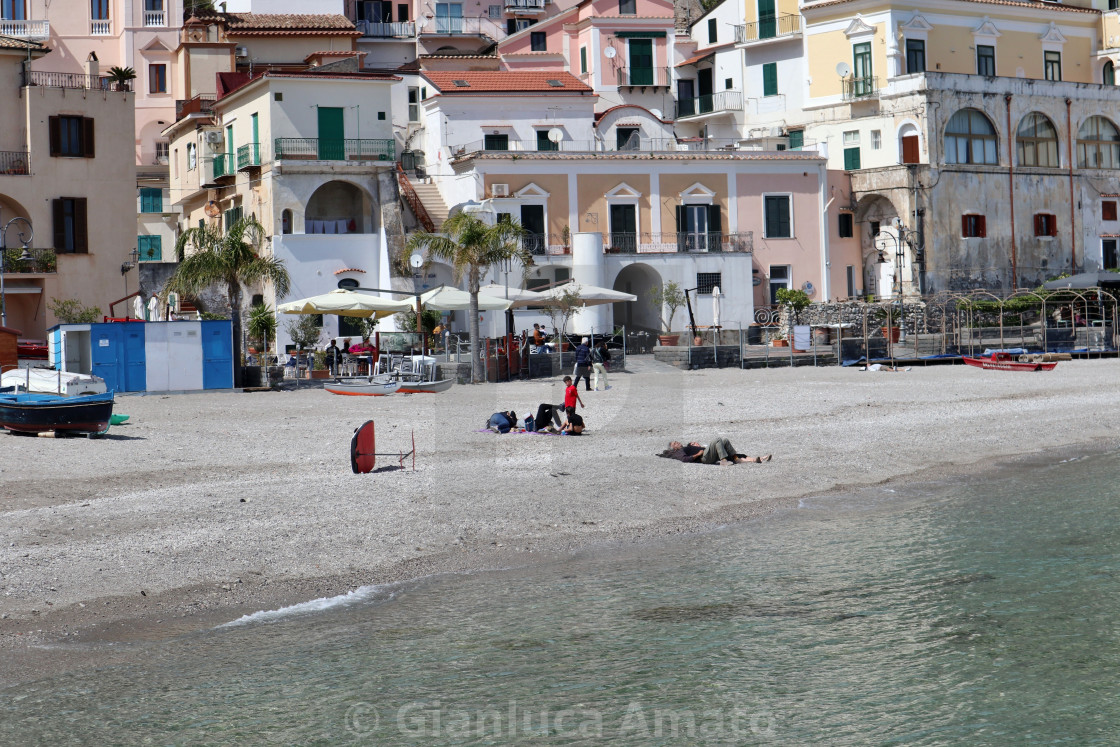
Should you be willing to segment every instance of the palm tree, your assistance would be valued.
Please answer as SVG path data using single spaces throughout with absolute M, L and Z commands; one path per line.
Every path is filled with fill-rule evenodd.
M 406 242 L 409 250 L 426 248 L 431 257 L 448 262 L 452 266 L 456 283 L 466 274 L 468 291 L 470 295 L 469 333 L 472 368 L 472 383 L 479 383 L 482 379 L 481 350 L 479 344 L 479 322 L 478 295 L 483 272 L 488 266 L 517 258 L 526 267 L 533 265 L 532 255 L 522 246 L 520 239 L 525 232 L 517 222 L 503 220 L 492 226 L 471 213 L 460 212 L 443 222 L 441 235 L 421 231 L 413 233 Z
M 242 285 L 252 285 L 262 282 L 271 282 L 278 297 L 284 297 L 289 291 L 290 277 L 282 262 L 274 257 L 262 257 L 259 253 L 264 241 L 264 228 L 252 215 L 238 220 L 223 234 L 218 227 L 204 225 L 184 231 L 175 245 L 179 265 L 165 284 L 163 294 L 173 291 L 182 295 L 195 295 L 207 287 L 225 284 L 226 295 L 231 311 L 235 386 L 241 387 Z M 195 250 L 191 255 L 184 255 L 188 243 Z

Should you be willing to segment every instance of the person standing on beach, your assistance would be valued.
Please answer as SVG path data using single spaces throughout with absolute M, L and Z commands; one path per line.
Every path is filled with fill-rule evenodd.
M 581 377 L 584 379 L 586 390 L 591 392 L 591 382 L 590 378 L 591 370 L 591 351 L 588 338 L 584 337 L 581 342 L 576 351 L 575 366 L 574 370 L 575 378 L 575 385 L 577 388 Z
M 325 359 L 332 376 L 337 376 L 342 360 L 342 351 L 337 347 L 336 340 L 332 339 L 329 346 L 325 350 Z
M 598 392 L 600 378 L 601 376 L 604 391 L 609 388 L 607 373 L 611 357 L 605 339 L 592 352 L 591 359 L 593 368 L 595 375 L 594 389 Z
M 571 376 L 565 376 L 563 380 L 566 386 L 565 390 L 564 405 L 565 413 L 569 416 L 575 413 L 577 404 L 581 407 L 586 407 L 579 396 L 578 387 L 574 384 Z

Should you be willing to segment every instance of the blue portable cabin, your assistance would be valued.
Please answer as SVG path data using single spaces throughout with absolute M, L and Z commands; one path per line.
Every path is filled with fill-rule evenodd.
M 226 320 L 209 321 L 137 322 L 118 322 L 58 325 L 49 331 L 49 352 L 51 365 L 58 370 L 97 375 L 105 380 L 108 389 L 119 392 L 139 392 L 180 391 L 233 388 L 232 322 Z

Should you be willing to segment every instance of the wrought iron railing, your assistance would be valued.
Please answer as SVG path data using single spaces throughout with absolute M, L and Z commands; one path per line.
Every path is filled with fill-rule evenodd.
M 719 112 L 739 111 L 743 110 L 743 100 L 741 91 L 727 90 L 711 94 L 677 100 L 677 117 L 681 118 Z
M 385 38 L 399 37 L 404 38 L 411 38 L 416 36 L 416 22 L 378 22 L 359 20 L 356 25 L 358 30 L 364 37 Z
M 683 231 L 663 233 L 607 232 L 603 234 L 604 252 L 618 254 L 675 253 L 749 253 L 753 252 L 753 232 L 724 233 L 724 232 Z
M 514 12 L 537 11 L 545 9 L 546 0 L 504 0 L 504 6 L 507 11 Z
M 670 152 L 691 151 L 696 152 L 725 151 L 736 151 L 738 140 L 733 138 L 695 138 L 689 139 L 636 137 L 619 144 L 616 140 L 563 140 L 555 144 L 550 142 L 548 148 L 538 147 L 538 140 L 509 138 L 478 140 L 450 147 L 452 158 L 463 158 L 477 152 L 550 152 L 559 151 L 568 153 L 641 152 Z
M 0 175 L 30 175 L 30 153 L 25 151 L 0 151 Z
M 179 100 L 176 104 L 176 120 L 191 114 L 209 114 L 213 112 L 213 108 L 216 98 L 216 94 L 209 93 L 207 94 L 199 94 L 188 100 Z
M 5 274 L 13 273 L 18 274 L 39 273 L 48 274 L 57 272 L 57 256 L 55 250 L 44 248 L 35 248 L 29 249 L 30 259 L 21 259 L 23 252 L 22 246 L 5 248 L 4 264 Z
M 391 139 L 340 139 L 294 138 L 275 138 L 274 159 L 313 160 L 382 161 L 395 161 L 395 141 Z
M 240 146 L 237 151 L 237 170 L 243 170 L 261 166 L 260 147 L 260 143 L 250 143 L 245 145 Z
M 846 101 L 877 97 L 879 91 L 877 78 L 871 76 L 853 77 L 855 76 L 842 79 L 843 87 L 843 99 Z
M 765 17 L 755 22 L 735 26 L 735 41 L 740 44 L 744 44 L 771 39 L 798 35 L 803 32 L 802 17 L 798 14 L 783 14 L 775 16 Z
M 399 161 L 396 165 L 396 170 L 400 192 L 425 231 L 432 234 L 435 230 L 435 225 L 403 169 Z
M 661 87 L 669 87 L 671 80 L 670 69 L 665 67 L 640 68 L 622 67 L 617 70 L 617 85 L 628 87 L 646 86 Z
M 50 38 L 49 20 L 22 20 L 0 19 L 0 36 L 8 36 L 22 39 L 41 40 Z
M 104 77 L 77 73 L 70 73 L 43 71 L 23 71 L 23 85 L 55 88 L 80 89 L 109 90 L 114 86 L 108 78 Z M 129 90 L 128 82 L 120 84 L 124 86 L 123 90 Z

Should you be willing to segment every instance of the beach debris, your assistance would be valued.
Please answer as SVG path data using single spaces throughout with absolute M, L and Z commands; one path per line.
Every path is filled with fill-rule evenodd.
M 147 595 L 146 591 L 144 590 L 140 590 L 140 595 L 146 597 Z

